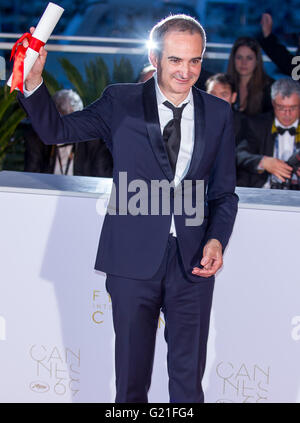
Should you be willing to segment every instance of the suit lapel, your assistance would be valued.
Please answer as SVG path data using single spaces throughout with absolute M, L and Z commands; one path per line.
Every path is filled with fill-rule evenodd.
M 204 104 L 203 99 L 200 92 L 194 87 L 192 89 L 193 93 L 194 105 L 194 121 L 195 129 L 194 142 L 194 146 L 190 166 L 185 179 L 192 178 L 193 174 L 195 174 L 199 166 L 200 161 L 202 158 L 204 151 L 205 144 L 204 142 L 205 120 L 205 115 Z
M 169 161 L 162 137 L 161 132 L 158 111 L 156 96 L 155 91 L 155 82 L 153 77 L 143 84 L 143 103 L 145 118 L 149 139 L 154 153 L 165 175 L 169 181 L 173 181 L 173 173 Z

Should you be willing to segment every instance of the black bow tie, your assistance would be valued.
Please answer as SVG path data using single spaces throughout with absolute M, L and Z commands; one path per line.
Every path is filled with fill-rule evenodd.
M 287 131 L 289 132 L 291 136 L 294 136 L 296 133 L 296 129 L 295 127 L 285 128 L 284 128 L 280 126 L 276 127 L 278 134 L 282 135 Z

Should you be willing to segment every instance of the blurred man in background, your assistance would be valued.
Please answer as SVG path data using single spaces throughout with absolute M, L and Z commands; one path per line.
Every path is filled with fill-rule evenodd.
M 237 185 L 241 186 L 271 188 L 282 189 L 300 189 L 299 181 L 300 171 L 293 168 L 291 163 L 287 163 L 292 156 L 300 149 L 300 126 L 299 122 L 300 110 L 300 87 L 298 83 L 290 78 L 283 78 L 273 83 L 271 91 L 271 94 L 274 113 L 267 114 L 254 118 L 248 120 L 245 137 L 237 147 L 237 162 L 238 170 L 243 170 L 243 174 L 238 178 Z
M 104 142 L 100 140 L 92 140 L 85 143 L 69 143 L 54 145 L 45 145 L 31 126 L 30 122 L 26 122 L 23 126 L 23 137 L 25 141 L 25 154 L 24 171 L 32 172 L 67 175 L 94 176 L 101 177 L 111 177 L 113 164 L 111 155 Z M 70 89 L 64 89 L 56 92 L 52 97 L 60 114 L 63 116 L 83 109 L 83 104 L 79 95 L 74 91 Z
M 222 99 L 227 102 L 231 105 L 236 101 L 237 93 L 235 85 L 232 79 L 229 75 L 223 73 L 219 73 L 211 76 L 206 82 L 206 91 L 210 94 Z M 236 146 L 242 138 L 242 132 L 244 123 L 247 117 L 241 113 L 237 111 L 233 111 L 234 126 L 235 132 Z

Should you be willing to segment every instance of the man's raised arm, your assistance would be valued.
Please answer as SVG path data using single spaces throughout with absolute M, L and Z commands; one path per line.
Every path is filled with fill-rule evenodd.
M 24 94 L 18 93 L 18 100 L 30 119 L 34 129 L 41 139 L 46 144 L 56 144 L 87 141 L 94 139 L 103 139 L 106 143 L 109 149 L 111 149 L 111 130 L 112 108 L 112 98 L 109 88 L 105 90 L 101 98 L 81 111 L 76 112 L 61 117 L 43 81 L 42 74 L 46 62 L 47 52 L 45 48 L 41 47 L 39 51 L 39 56 L 25 80 Z M 25 38 L 23 41 L 24 48 L 28 46 L 28 40 Z M 34 27 L 29 28 L 32 34 Z

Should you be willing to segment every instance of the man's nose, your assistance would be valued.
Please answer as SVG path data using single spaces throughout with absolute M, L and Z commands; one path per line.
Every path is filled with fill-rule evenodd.
M 184 61 L 181 65 L 181 76 L 184 78 L 188 78 L 189 76 L 190 68 L 188 63 L 184 63 Z
M 283 111 L 285 115 L 291 115 L 292 111 L 291 109 L 287 107 L 288 108 L 284 108 Z

